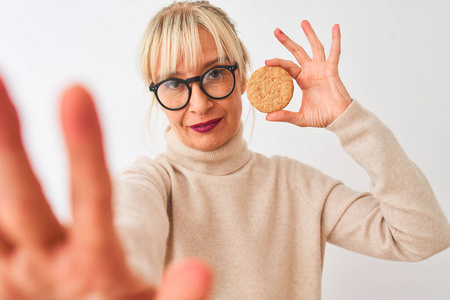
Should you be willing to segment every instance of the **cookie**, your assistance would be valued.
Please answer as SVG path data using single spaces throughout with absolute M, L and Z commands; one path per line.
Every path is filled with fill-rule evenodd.
M 280 67 L 271 67 L 265 66 L 256 70 L 250 77 L 246 87 L 247 96 L 251 104 L 258 110 L 264 113 L 268 113 L 281 110 L 288 105 L 293 95 L 294 86 L 293 81 L 287 71 Z

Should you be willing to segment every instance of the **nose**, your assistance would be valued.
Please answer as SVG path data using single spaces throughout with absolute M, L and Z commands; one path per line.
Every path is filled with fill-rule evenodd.
M 207 114 L 208 110 L 212 108 L 214 104 L 212 100 L 202 91 L 200 87 L 199 82 L 195 82 L 191 83 L 191 90 L 192 88 L 191 97 L 189 103 L 189 111 L 196 114 L 202 115 Z

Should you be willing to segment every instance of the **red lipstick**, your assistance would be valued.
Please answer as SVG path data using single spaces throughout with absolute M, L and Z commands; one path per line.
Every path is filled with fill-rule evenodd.
M 217 119 L 209 120 L 209 121 L 202 123 L 200 123 L 190 126 L 190 128 L 197 132 L 202 133 L 208 132 L 209 131 L 213 129 L 219 124 L 222 119 L 223 118 L 219 118 Z

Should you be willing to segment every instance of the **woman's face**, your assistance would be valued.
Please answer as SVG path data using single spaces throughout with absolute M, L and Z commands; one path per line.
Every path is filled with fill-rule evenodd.
M 191 98 L 187 106 L 180 110 L 173 111 L 162 108 L 168 119 L 172 129 L 183 143 L 192 148 L 203 151 L 211 151 L 221 146 L 237 132 L 241 119 L 242 107 L 241 96 L 245 91 L 245 86 L 239 75 L 239 71 L 236 71 L 236 85 L 234 91 L 227 97 L 223 99 L 213 99 L 206 95 L 199 87 L 199 82 L 195 82 L 191 84 L 192 90 Z M 208 69 L 216 65 L 223 64 L 230 64 L 232 62 L 218 63 L 218 52 L 213 38 L 204 28 L 199 28 L 199 35 L 203 56 L 196 70 L 186 70 L 183 59 L 178 65 L 174 76 L 181 79 L 185 79 L 203 74 Z

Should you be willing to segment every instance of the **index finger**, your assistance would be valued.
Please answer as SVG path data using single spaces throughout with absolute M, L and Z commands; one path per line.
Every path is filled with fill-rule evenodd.
M 299 45 L 293 41 L 284 33 L 278 28 L 277 28 L 274 33 L 277 38 L 294 56 L 301 66 L 305 63 L 309 62 L 312 60 L 308 55 L 304 49 Z

